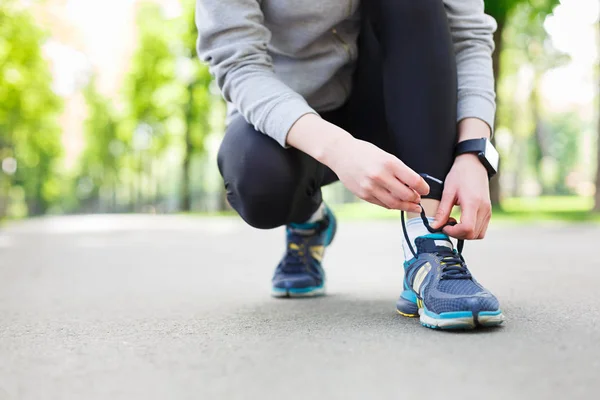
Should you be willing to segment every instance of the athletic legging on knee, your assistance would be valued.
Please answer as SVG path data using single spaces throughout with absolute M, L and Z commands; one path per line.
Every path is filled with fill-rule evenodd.
M 321 113 L 322 117 L 348 131 L 355 137 L 372 143 L 396 156 L 418 173 L 425 173 L 443 180 L 451 167 L 456 136 L 457 79 L 453 45 L 442 0 L 370 0 L 363 3 L 363 27 L 359 40 L 359 55 L 352 93 L 345 105 L 334 111 Z M 218 157 L 219 170 L 223 176 L 230 204 L 249 225 L 265 229 L 307 220 L 321 203 L 321 187 L 338 179 L 329 169 L 299 150 L 282 148 L 276 141 L 257 131 L 240 116 L 228 126 Z M 429 197 L 441 199 L 441 189 L 433 186 Z

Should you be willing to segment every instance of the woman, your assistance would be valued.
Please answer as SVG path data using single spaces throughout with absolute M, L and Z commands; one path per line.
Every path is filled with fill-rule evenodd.
M 324 249 L 333 239 L 337 224 L 331 211 L 322 202 L 321 187 L 338 179 L 359 198 L 384 207 L 408 212 L 409 221 L 404 226 L 405 279 L 403 292 L 397 304 L 399 314 L 420 317 L 424 326 L 444 328 L 469 328 L 502 323 L 503 317 L 496 298 L 473 279 L 462 257 L 455 251 L 449 236 L 461 239 L 483 239 L 491 216 L 488 178 L 495 173 L 496 163 L 489 143 L 495 110 L 492 65 L 494 21 L 484 14 L 483 0 L 366 0 L 359 5 L 359 0 L 197 0 L 198 49 L 201 59 L 208 63 L 229 106 L 228 127 L 217 158 L 231 205 L 247 223 L 262 230 L 287 225 L 287 250 L 273 277 L 273 294 L 277 297 L 311 296 L 324 293 L 325 275 L 321 265 Z M 452 226 L 447 223 L 454 204 L 461 205 L 461 222 Z

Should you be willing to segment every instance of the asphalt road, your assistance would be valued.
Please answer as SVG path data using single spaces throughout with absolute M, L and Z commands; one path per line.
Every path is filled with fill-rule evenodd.
M 467 243 L 466 256 L 474 275 L 500 298 L 508 322 L 503 327 L 491 330 L 456 333 L 434 332 L 396 314 L 394 307 L 401 285 L 401 233 L 398 221 L 341 223 L 339 234 L 326 257 L 330 295 L 321 299 L 277 300 L 269 298 L 269 279 L 283 248 L 283 231 L 255 231 L 232 219 L 207 219 L 178 216 L 93 216 L 29 220 L 0 229 L 0 400 L 15 399 L 144 399 L 597 399 L 600 387 L 600 227 L 582 225 L 496 226 L 482 243 Z

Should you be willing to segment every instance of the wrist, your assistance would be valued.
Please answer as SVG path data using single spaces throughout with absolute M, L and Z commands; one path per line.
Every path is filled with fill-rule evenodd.
M 342 129 L 324 120 L 320 117 L 314 114 L 308 114 L 301 117 L 294 125 L 288 134 L 287 141 L 289 145 L 298 149 L 309 155 L 318 161 L 328 166 L 335 161 L 336 149 L 340 147 L 346 140 L 352 139 L 351 135 Z
M 483 121 L 479 119 L 475 118 L 465 118 L 459 122 L 458 127 L 458 138 L 457 142 L 460 142 L 472 139 L 478 139 L 483 138 L 490 139 L 491 135 L 491 130 L 489 126 Z
M 483 165 L 481 161 L 476 154 L 470 153 L 465 153 L 455 157 L 453 165 L 466 166 L 470 170 L 478 170 L 485 174 L 486 178 L 488 176 L 488 172 L 484 165 Z
M 354 139 L 350 134 L 340 128 L 333 126 L 333 129 L 324 130 L 324 137 L 317 153 L 314 157 L 316 160 L 332 169 L 334 169 L 337 162 L 338 156 L 340 149 L 344 148 L 346 143 Z
M 481 162 L 476 154 L 470 153 L 465 153 L 455 157 L 455 163 L 457 162 L 476 163 L 482 166 Z

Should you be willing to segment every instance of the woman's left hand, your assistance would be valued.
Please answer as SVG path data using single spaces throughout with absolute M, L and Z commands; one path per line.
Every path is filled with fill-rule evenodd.
M 460 221 L 457 225 L 445 227 L 443 231 L 450 236 L 460 239 L 484 239 L 492 213 L 489 189 L 489 180 L 487 171 L 475 154 L 464 154 L 457 157 L 446 179 L 441 202 L 432 227 L 437 229 L 444 225 L 448 220 L 454 205 L 459 205 L 461 209 Z

